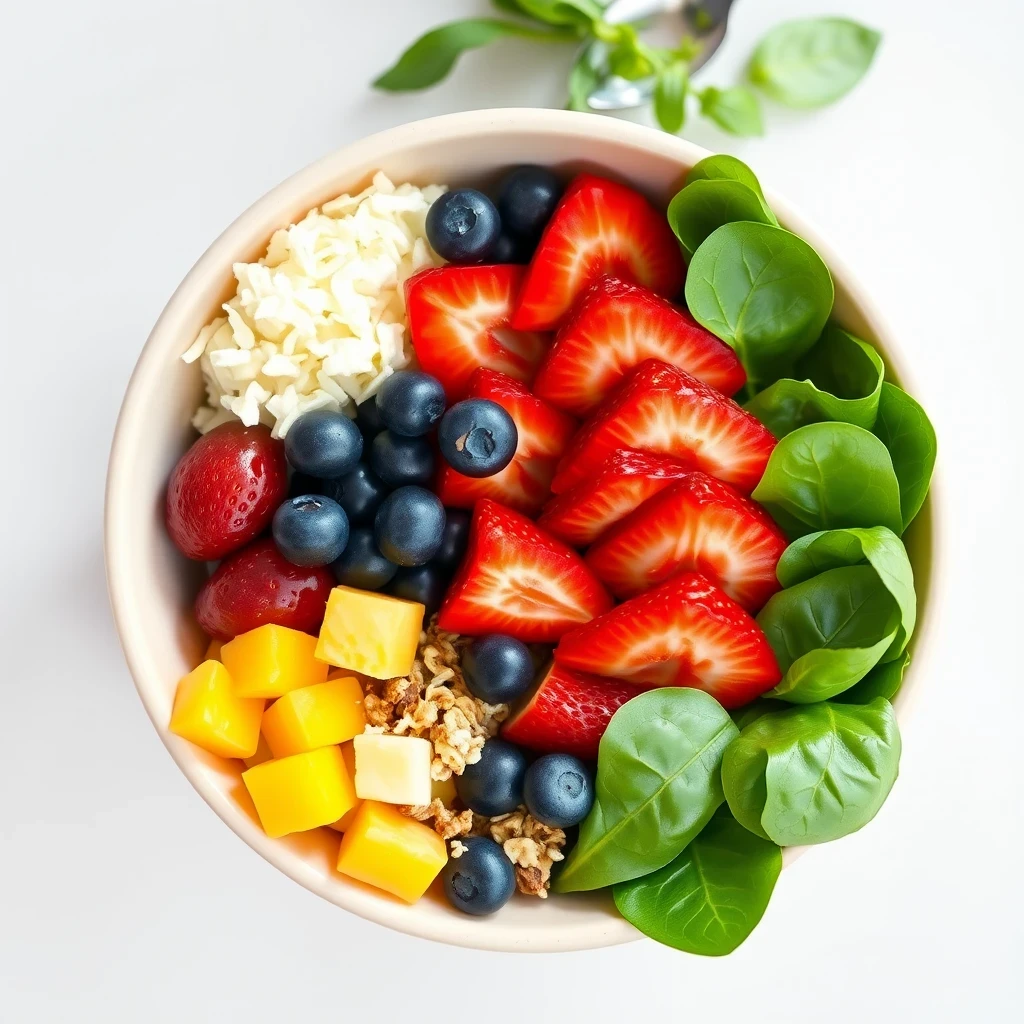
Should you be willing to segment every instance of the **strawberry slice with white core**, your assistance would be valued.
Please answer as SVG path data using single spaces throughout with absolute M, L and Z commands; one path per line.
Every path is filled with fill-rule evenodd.
M 664 213 L 655 209 L 643 195 L 623 185 L 591 174 L 582 174 L 571 183 L 548 224 L 529 267 L 512 324 L 519 330 L 551 330 L 560 324 L 581 293 L 601 276 L 610 275 L 643 285 L 660 295 L 671 297 L 679 294 L 685 279 L 685 266 L 679 244 L 669 227 Z
M 612 716 L 622 705 L 646 689 L 615 680 L 573 671 L 553 662 L 540 677 L 533 690 L 514 711 L 501 728 L 502 737 L 518 745 L 546 753 L 553 752 L 568 753 L 586 760 L 597 759 L 600 740 Z
M 581 548 L 591 544 L 608 529 L 633 512 L 644 502 L 690 472 L 686 465 L 668 457 L 632 450 L 622 450 L 611 455 L 594 474 L 564 493 L 555 497 L 547 504 L 538 524 L 569 544 Z
M 498 371 L 480 367 L 469 380 L 467 397 L 494 401 L 508 412 L 516 424 L 518 435 L 517 450 L 512 462 L 499 473 L 483 478 L 469 478 L 445 464 L 438 473 L 437 493 L 446 507 L 471 509 L 480 498 L 489 498 L 530 515 L 536 514 L 550 495 L 550 485 L 557 463 L 575 432 L 576 424 L 569 416 L 532 395 L 522 383 Z
M 749 611 L 756 612 L 780 587 L 776 575 L 776 567 L 788 540 L 763 508 L 727 485 L 701 472 L 693 472 L 660 491 L 611 529 L 587 552 L 586 562 L 617 598 L 624 599 L 646 591 L 683 570 L 699 571 Z
M 450 404 L 462 399 L 472 373 L 480 366 L 493 368 L 521 381 L 531 380 L 550 343 L 550 339 L 536 333 L 513 330 L 509 325 L 526 268 L 514 265 L 485 265 L 481 266 L 453 266 L 424 270 L 410 279 L 406 286 L 407 309 L 411 336 L 420 369 L 440 379 Z
M 739 491 L 749 494 L 760 480 L 777 439 L 755 418 L 731 399 L 682 370 L 659 360 L 646 360 L 627 376 L 605 401 L 576 436 L 562 460 L 551 489 L 560 494 L 590 476 L 615 451 L 628 448 L 667 455 L 735 486 Z
M 581 418 L 589 414 L 634 366 L 649 358 L 657 358 L 680 368 L 726 395 L 732 395 L 746 383 L 746 374 L 734 351 L 693 319 L 688 313 L 646 288 L 606 276 L 594 284 L 579 298 L 538 372 L 532 389 L 537 395 Z
M 782 676 L 773 652 L 759 626 L 744 609 L 699 573 L 686 572 L 565 634 L 555 652 L 556 662 L 570 669 L 600 674 L 640 685 L 694 687 L 710 693 L 726 708 L 740 707 L 777 685 Z
M 477 503 L 471 525 L 467 552 L 439 612 L 438 624 L 442 630 L 469 635 L 502 633 L 526 642 L 552 643 L 572 628 L 611 608 L 611 598 L 577 553 L 546 533 L 528 518 L 486 498 Z

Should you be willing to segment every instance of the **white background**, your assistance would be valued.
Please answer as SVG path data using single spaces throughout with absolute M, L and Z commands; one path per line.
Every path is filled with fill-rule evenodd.
M 484 11 L 485 0 L 22 0 L 5 6 L 0 200 L 4 443 L 3 671 L 0 692 L 0 1021 L 244 1022 L 318 1020 L 533 1020 L 985 1021 L 1020 1019 L 1022 937 L 1021 545 L 1022 213 L 1023 14 L 1015 0 L 787 0 L 737 3 L 727 45 L 700 80 L 729 84 L 763 30 L 789 14 L 844 12 L 884 30 L 885 44 L 866 82 L 836 107 L 809 115 L 770 109 L 765 138 L 738 142 L 695 120 L 688 137 L 748 159 L 766 184 L 794 200 L 834 241 L 895 323 L 940 436 L 948 567 L 922 701 L 905 729 L 902 777 L 877 821 L 857 835 L 810 853 L 783 876 L 761 927 L 736 955 L 720 961 L 691 958 L 646 942 L 598 952 L 526 958 L 444 949 L 367 924 L 310 895 L 251 853 L 201 802 L 161 747 L 130 684 L 107 609 L 101 554 L 102 489 L 107 449 L 122 392 L 142 343 L 170 292 L 214 236 L 249 203 L 303 164 L 365 133 L 422 116 L 474 106 L 561 105 L 568 51 L 509 43 L 467 58 L 445 86 L 408 98 L 374 95 L 366 84 L 414 35 L 443 19 Z

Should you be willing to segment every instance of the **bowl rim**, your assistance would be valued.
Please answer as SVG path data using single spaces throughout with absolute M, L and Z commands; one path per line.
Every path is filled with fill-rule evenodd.
M 406 123 L 362 138 L 329 153 L 282 181 L 242 212 L 206 249 L 172 294 L 146 340 L 127 385 L 111 443 L 105 492 L 104 553 L 109 599 L 117 632 L 135 688 L 162 742 L 191 785 L 229 828 L 268 862 L 307 889 L 358 916 L 407 934 L 479 950 L 546 952 L 590 949 L 630 942 L 643 937 L 630 923 L 612 915 L 556 929 L 545 927 L 535 934 L 502 936 L 501 928 L 455 929 L 448 919 L 408 915 L 406 905 L 384 900 L 355 886 L 328 890 L 320 875 L 287 849 L 264 835 L 241 809 L 209 784 L 187 742 L 169 734 L 157 717 L 143 651 L 145 644 L 125 583 L 131 573 L 126 554 L 119 542 L 120 525 L 132 512 L 126 478 L 131 442 L 144 415 L 142 382 L 158 376 L 167 354 L 163 339 L 179 316 L 191 308 L 199 283 L 228 264 L 245 240 L 248 224 L 284 206 L 289 195 L 314 191 L 317 183 L 337 176 L 334 169 L 374 160 L 386 170 L 387 155 L 428 135 L 434 141 L 510 131 L 564 138 L 598 139 L 648 152 L 690 166 L 712 152 L 685 140 L 638 124 L 603 115 L 534 108 L 506 108 L 453 113 Z M 767 197 L 784 225 L 807 240 L 818 252 L 883 347 L 886 363 L 912 394 L 919 394 L 894 330 L 860 282 L 822 233 L 790 203 L 766 188 Z M 930 651 L 937 617 L 933 608 L 944 574 L 944 522 L 941 480 L 936 472 L 928 499 L 930 538 L 928 587 L 918 598 L 928 613 L 920 616 L 914 640 L 915 655 L 897 700 L 902 726 L 917 704 L 923 651 Z M 787 865 L 808 848 L 784 850 Z

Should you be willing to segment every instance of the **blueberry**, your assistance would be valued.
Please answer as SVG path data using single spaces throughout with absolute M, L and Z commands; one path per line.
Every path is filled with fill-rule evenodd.
M 488 261 L 500 234 L 501 222 L 496 207 L 486 195 L 474 189 L 458 189 L 443 194 L 431 205 L 426 217 L 426 231 L 428 239 L 435 252 L 450 262 L 458 264 L 476 264 Z
M 438 431 L 438 441 L 442 455 L 453 468 L 469 477 L 486 477 L 498 473 L 512 461 L 518 444 L 518 431 L 512 417 L 497 403 L 484 399 L 467 399 L 452 406 L 442 418 Z
M 446 521 L 441 546 L 434 558 L 434 563 L 447 570 L 452 571 L 457 567 L 466 551 L 471 518 L 469 512 L 459 509 L 446 509 Z
M 554 753 L 539 757 L 526 772 L 523 796 L 528 810 L 537 820 L 552 827 L 565 828 L 579 823 L 587 816 L 594 802 L 594 786 L 590 771 L 580 759 L 564 753 Z
M 396 487 L 410 484 L 427 485 L 433 477 L 435 462 L 434 450 L 425 438 L 408 438 L 385 430 L 377 435 L 370 446 L 369 465 L 374 472 L 387 486 Z
M 439 499 L 431 492 L 419 486 L 404 486 L 397 489 L 384 500 L 376 514 L 374 529 L 377 545 L 382 554 L 391 561 L 401 566 L 418 566 L 430 561 L 440 548 L 445 524 L 445 511 Z
M 368 443 L 386 427 L 381 418 L 375 397 L 365 400 L 357 406 L 356 421 L 367 443 Z
M 502 232 L 491 255 L 491 261 L 496 264 L 525 264 L 529 262 L 532 255 L 531 247 L 510 234 Z
M 462 664 L 466 685 L 473 695 L 489 704 L 511 703 L 527 691 L 533 680 L 535 671 L 532 657 L 529 648 L 519 640 L 501 634 L 490 634 L 475 639 L 464 654 Z
M 455 778 L 456 791 L 463 804 L 478 814 L 494 816 L 511 812 L 523 802 L 523 786 L 527 768 L 527 758 L 521 749 L 501 739 L 491 738 L 484 743 L 479 761 L 466 767 L 462 775 Z
M 349 538 L 349 523 L 344 510 L 331 498 L 321 495 L 304 495 L 287 500 L 276 510 L 272 526 L 273 538 L 282 555 L 293 564 L 310 567 L 326 565 L 336 560 L 344 551 Z
M 338 582 L 343 585 L 363 590 L 378 590 L 386 586 L 396 574 L 398 567 L 381 554 L 377 547 L 372 529 L 364 527 L 352 531 L 347 545 L 343 553 L 332 563 L 332 569 Z
M 363 438 L 356 424 L 343 413 L 320 409 L 305 413 L 298 417 L 289 429 L 285 439 L 285 451 L 289 463 L 297 470 L 318 478 L 337 478 L 352 470 L 362 456 Z
M 428 618 L 440 608 L 448 583 L 448 575 L 435 564 L 400 568 L 386 591 L 393 596 L 423 604 Z
M 479 916 L 494 913 L 506 904 L 516 890 L 515 876 L 512 863 L 501 848 L 493 839 L 479 836 L 470 836 L 459 840 L 465 848 L 460 856 L 448 860 L 443 871 L 445 893 L 453 907 L 468 914 Z
M 345 511 L 352 526 L 361 526 L 372 524 L 376 511 L 389 492 L 387 485 L 364 463 L 360 463 L 347 474 L 337 479 L 322 482 L 323 492 L 334 499 Z
M 513 170 L 504 178 L 499 187 L 497 197 L 497 205 L 504 228 L 518 238 L 536 240 L 550 219 L 562 195 L 563 187 L 559 177 L 547 168 L 534 165 L 524 165 Z
M 444 413 L 446 403 L 444 389 L 438 379 L 420 371 L 399 371 L 390 376 L 381 386 L 376 399 L 380 417 L 386 427 L 396 434 L 411 437 L 421 436 L 434 427 Z

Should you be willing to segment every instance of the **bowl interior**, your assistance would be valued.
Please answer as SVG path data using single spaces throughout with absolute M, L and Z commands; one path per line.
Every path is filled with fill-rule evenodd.
M 404 932 L 478 948 L 546 951 L 595 947 L 629 941 L 640 934 L 616 915 L 609 899 L 601 895 L 557 897 L 542 901 L 518 896 L 495 918 L 475 920 L 453 911 L 435 892 L 413 907 L 343 877 L 333 870 L 339 836 L 325 828 L 272 841 L 262 833 L 240 776 L 241 763 L 214 757 L 167 732 L 176 681 L 199 662 L 206 643 L 189 611 L 204 569 L 181 558 L 166 537 L 162 515 L 164 487 L 170 470 L 194 436 L 189 420 L 203 392 L 198 365 L 187 366 L 178 358 L 233 290 L 232 263 L 262 256 L 272 232 L 337 194 L 361 190 L 379 168 L 397 182 L 485 185 L 509 166 L 532 161 L 572 172 L 587 168 L 626 180 L 663 205 L 675 193 L 688 169 L 707 152 L 676 138 L 610 118 L 556 111 L 510 110 L 451 115 L 394 129 L 343 149 L 289 179 L 249 209 L 217 239 L 178 288 L 150 336 L 129 385 L 116 432 L 108 475 L 106 549 L 109 587 L 119 633 L 136 686 L 161 739 L 202 797 L 243 840 L 299 883 L 341 907 Z M 878 314 L 826 243 L 778 197 L 768 197 L 783 224 L 810 240 L 830 266 L 836 283 L 835 320 L 880 348 L 894 379 L 906 381 L 897 346 Z M 918 581 L 922 607 L 916 645 L 926 630 L 933 530 L 931 497 L 906 538 Z M 902 718 L 917 682 L 913 666 L 896 703 Z M 799 852 L 787 850 L 787 862 Z

